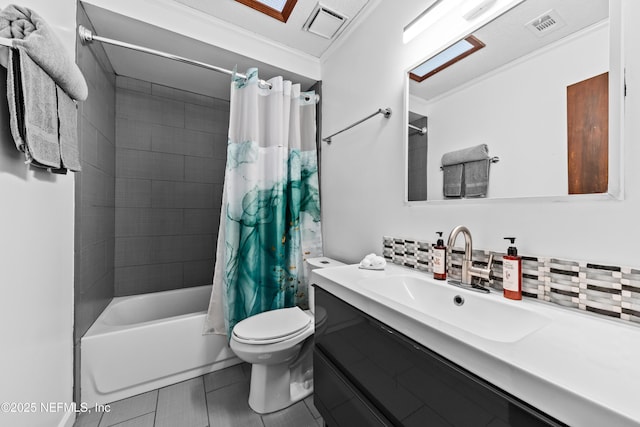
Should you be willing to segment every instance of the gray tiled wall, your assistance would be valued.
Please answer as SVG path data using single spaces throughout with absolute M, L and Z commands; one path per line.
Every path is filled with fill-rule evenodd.
M 427 200 L 427 160 L 428 138 L 426 134 L 422 135 L 417 131 L 409 128 L 408 147 L 408 201 L 418 201 Z M 412 125 L 421 128 L 427 126 L 427 117 L 422 117 L 411 122 Z
M 209 284 L 212 278 L 225 168 L 229 113 L 229 103 L 225 101 L 118 75 L 116 82 L 116 133 L 115 294 L 119 296 Z
M 79 346 L 81 338 L 113 297 L 114 288 L 115 176 L 115 75 L 100 44 L 81 46 L 78 42 L 77 51 L 77 62 L 85 77 L 89 90 L 88 99 L 78 104 L 78 133 L 82 171 L 75 174 L 75 223 L 74 336 L 76 383 L 76 400 L 79 400 Z M 78 23 L 91 28 L 83 9 L 78 6 Z

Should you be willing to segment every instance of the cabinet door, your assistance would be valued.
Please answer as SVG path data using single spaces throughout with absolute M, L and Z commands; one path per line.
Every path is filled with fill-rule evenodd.
M 608 72 L 572 85 L 567 88 L 568 161 L 568 194 L 576 194 L 605 193 L 608 189 L 608 113 L 609 109 L 608 88 Z
M 561 424 L 532 407 L 478 377 L 321 289 L 316 287 L 316 306 L 322 306 L 327 312 L 325 323 L 316 330 L 316 351 L 331 365 L 378 411 L 394 426 L 467 426 L 471 427 L 488 426 L 544 426 Z M 316 378 L 316 393 L 322 401 L 340 395 L 324 384 L 321 376 Z
M 351 427 L 356 426 L 379 427 L 389 427 L 393 425 L 383 417 L 350 383 L 327 359 L 322 353 L 316 350 L 314 354 L 314 404 L 322 415 L 327 427 Z

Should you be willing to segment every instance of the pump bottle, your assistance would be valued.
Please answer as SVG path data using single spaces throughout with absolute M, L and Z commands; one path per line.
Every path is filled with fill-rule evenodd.
M 504 240 L 510 240 L 511 245 L 508 249 L 507 254 L 503 258 L 503 287 L 504 297 L 513 300 L 522 300 L 522 258 L 518 254 L 517 249 L 515 246 L 515 237 L 505 237 Z
M 444 244 L 442 237 L 443 232 L 436 232 L 439 236 L 436 244 L 433 249 L 433 267 L 434 279 L 441 280 L 446 280 L 446 247 Z

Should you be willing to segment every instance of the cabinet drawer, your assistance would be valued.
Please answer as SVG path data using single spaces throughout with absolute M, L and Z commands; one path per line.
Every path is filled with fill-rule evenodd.
M 563 424 L 518 399 L 357 309 L 316 286 L 315 295 L 316 307 L 322 306 L 328 315 L 323 324 L 317 326 L 315 339 L 316 353 L 348 382 L 351 388 L 357 390 L 370 407 L 374 407 L 391 425 L 404 426 L 519 426 L 558 426 Z M 324 383 L 322 377 L 316 377 L 316 394 L 320 400 L 336 398 L 341 394 Z
M 382 427 L 393 426 L 374 408 L 370 407 L 370 403 L 357 392 L 341 374 L 319 351 L 315 349 L 314 354 L 314 404 L 322 415 L 325 422 L 329 427 L 346 427 L 361 426 Z

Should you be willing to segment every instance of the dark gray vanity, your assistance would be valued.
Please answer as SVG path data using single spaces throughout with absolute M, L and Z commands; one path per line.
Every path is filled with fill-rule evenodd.
M 329 427 L 354 426 L 558 426 L 563 424 L 425 347 L 315 285 L 315 305 L 327 311 L 324 319 L 317 317 L 314 356 L 314 402 Z

